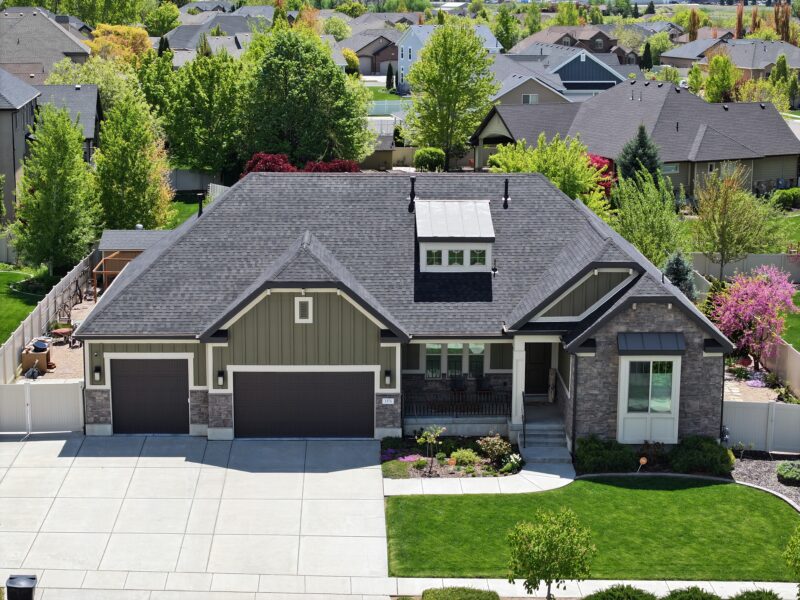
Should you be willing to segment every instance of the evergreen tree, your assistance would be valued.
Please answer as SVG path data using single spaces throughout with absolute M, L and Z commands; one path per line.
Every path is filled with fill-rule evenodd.
M 440 25 L 444 25 L 445 21 L 445 16 L 444 12 L 440 9 L 437 13 L 437 24 Z
M 205 57 L 210 57 L 213 53 L 205 33 L 202 33 L 196 47 L 196 52 L 198 57 L 204 56 Z
M 650 0 L 647 6 L 644 14 L 648 15 L 649 14 L 655 14 L 655 8 L 653 0 Z
M 71 268 L 87 253 L 97 231 L 98 212 L 92 202 L 91 177 L 89 166 L 83 159 L 83 131 L 79 123 L 73 123 L 66 109 L 57 109 L 45 103 L 38 111 L 28 153 L 23 162 L 23 173 L 18 189 L 15 222 L 10 225 L 13 245 L 22 260 L 33 265 L 46 264 L 50 273 Z
M 650 43 L 646 41 L 640 64 L 641 69 L 646 70 L 651 70 L 653 66 L 653 63 Z
M 395 87 L 394 84 L 395 80 L 394 76 L 394 72 L 392 64 L 390 63 L 387 68 L 385 86 L 387 90 L 391 90 Z
M 643 168 L 651 174 L 654 180 L 658 179 L 661 166 L 657 147 L 648 134 L 643 124 L 640 124 L 636 136 L 626 143 L 616 161 L 619 177 L 633 178 L 636 172 Z
M 162 142 L 157 133 L 157 127 L 146 102 L 138 96 L 128 95 L 118 100 L 107 114 L 100 131 L 101 147 L 95 152 L 97 195 L 103 210 L 104 226 L 111 229 L 130 229 L 141 223 L 147 229 L 154 229 L 165 226 L 170 217 L 172 193 L 167 181 L 169 170 Z
M 162 36 L 159 40 L 159 43 L 157 52 L 160 57 L 165 52 L 170 50 L 169 42 L 166 37 Z
M 632 14 L 633 18 L 639 18 L 640 16 L 638 5 L 638 3 L 634 2 L 632 9 Z
M 703 87 L 704 81 L 703 74 L 696 62 L 694 63 L 688 73 L 688 85 L 691 92 L 695 94 L 699 94 Z
M 603 18 L 602 12 L 599 7 L 595 5 L 590 8 L 589 13 L 588 19 L 591 24 L 596 25 L 603 24 L 604 19 Z
M 786 56 L 782 53 L 776 59 L 775 65 L 770 73 L 769 78 L 770 82 L 774 84 L 780 84 L 785 83 L 788 81 L 790 74 L 788 67 Z
M 675 286 L 679 288 L 690 301 L 696 302 L 696 292 L 692 265 L 679 250 L 669 256 L 664 267 L 663 271 L 665 275 Z

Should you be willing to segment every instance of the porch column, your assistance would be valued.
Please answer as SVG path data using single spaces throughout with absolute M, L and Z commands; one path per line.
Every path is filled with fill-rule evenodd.
M 526 360 L 525 345 L 527 338 L 520 336 L 516 336 L 513 340 L 512 386 L 511 426 L 521 428 L 522 424 L 523 400 L 525 385 L 525 366 Z

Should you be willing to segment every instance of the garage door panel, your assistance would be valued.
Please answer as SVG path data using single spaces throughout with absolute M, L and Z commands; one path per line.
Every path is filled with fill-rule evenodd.
M 189 433 L 188 376 L 188 364 L 186 360 L 176 359 L 113 359 L 111 365 L 112 415 L 114 433 L 157 433 L 172 434 Z
M 374 433 L 374 372 L 339 372 L 331 373 L 315 372 L 297 373 L 275 372 L 259 372 L 255 373 L 235 373 L 234 378 L 234 424 L 236 437 L 372 437 Z

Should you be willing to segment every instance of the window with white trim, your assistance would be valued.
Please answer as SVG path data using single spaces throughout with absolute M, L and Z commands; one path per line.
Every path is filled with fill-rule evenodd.
M 562 37 L 561 44 L 567 46 L 571 46 L 571 38 L 568 36 Z
M 400 48 L 400 59 L 404 59 L 404 50 L 402 46 Z
M 620 362 L 619 409 L 617 439 L 622 443 L 634 444 L 649 441 L 665 443 L 676 443 L 678 435 L 681 360 L 681 356 L 621 356 Z
M 408 47 L 408 55 L 409 61 L 411 61 L 413 60 L 412 55 L 412 47 Z
M 522 94 L 522 105 L 531 105 L 539 103 L 539 94 Z
M 425 375 L 428 379 L 451 378 L 466 376 L 473 379 L 482 377 L 485 371 L 486 345 L 482 343 L 456 343 L 440 344 L 428 344 L 424 345 L 425 369 Z
M 663 164 L 661 169 L 662 173 L 666 175 L 671 174 L 675 174 L 679 173 L 679 164 L 675 163 L 669 164 Z
M 598 50 L 602 50 L 604 45 L 603 40 L 602 38 L 596 38 L 593 43 L 594 43 L 594 48 Z
M 419 267 L 421 272 L 486 272 L 490 270 L 492 262 L 492 252 L 490 243 L 429 242 L 421 242 L 420 247 L 420 262 Z
M 295 324 L 309 324 L 313 323 L 313 298 L 307 297 L 295 297 L 294 307 L 295 311 Z
M 442 250 L 426 250 L 426 266 L 442 266 Z
M 709 162 L 707 167 L 707 171 L 709 174 L 713 173 L 716 169 L 716 163 L 712 162 Z

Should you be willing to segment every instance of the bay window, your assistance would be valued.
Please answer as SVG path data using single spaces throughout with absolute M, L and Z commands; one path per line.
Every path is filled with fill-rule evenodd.
M 618 430 L 618 441 L 632 444 L 647 441 L 655 441 L 665 443 L 676 443 L 678 430 L 680 374 L 681 360 L 680 356 L 620 356 L 620 387 Z

